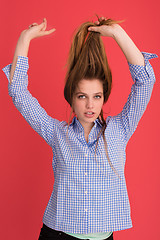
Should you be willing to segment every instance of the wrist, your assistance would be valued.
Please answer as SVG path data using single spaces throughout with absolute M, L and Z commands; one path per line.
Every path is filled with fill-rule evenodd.
M 122 27 L 118 24 L 115 24 L 113 30 L 112 38 L 115 40 L 117 40 L 125 34 L 125 32 Z
M 29 45 L 31 40 L 27 34 L 26 35 L 26 30 L 22 31 L 18 40 L 18 41 L 20 44 Z
M 15 53 L 16 56 L 20 55 L 23 56 L 27 56 L 28 54 L 29 47 L 30 43 L 30 39 L 22 32 L 18 40 Z

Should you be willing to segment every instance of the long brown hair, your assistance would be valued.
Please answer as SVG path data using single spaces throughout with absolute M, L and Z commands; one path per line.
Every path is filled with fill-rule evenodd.
M 110 68 L 108 62 L 103 42 L 101 38 L 101 34 L 98 32 L 91 32 L 87 30 L 91 26 L 98 26 L 94 23 L 89 21 L 80 25 L 75 34 L 73 38 L 69 53 L 67 64 L 67 71 L 65 81 L 64 93 L 64 97 L 71 107 L 71 112 L 68 123 L 68 128 L 70 123 L 73 110 L 73 95 L 78 84 L 80 80 L 85 79 L 98 79 L 103 82 L 103 87 L 104 103 L 106 103 L 108 99 L 111 92 L 112 84 L 112 76 Z M 107 144 L 104 133 L 106 128 L 106 122 L 103 116 L 103 109 L 98 118 L 102 125 L 102 128 L 98 134 L 95 152 L 95 158 L 96 156 L 96 150 L 98 145 L 98 141 L 99 137 L 102 133 L 104 141 L 105 149 L 108 161 L 111 167 L 115 173 L 119 175 L 113 166 L 110 160 L 108 155 Z M 101 20 L 99 25 L 111 25 L 122 21 L 116 21 L 109 18 L 102 21 Z M 98 15 L 96 15 L 98 18 L 99 21 Z

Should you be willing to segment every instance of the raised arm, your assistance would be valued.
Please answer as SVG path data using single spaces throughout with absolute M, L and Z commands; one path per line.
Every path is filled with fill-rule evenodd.
M 141 52 L 139 50 L 131 39 L 119 24 L 114 24 L 110 26 L 104 25 L 100 25 L 98 21 L 96 21 L 97 27 L 91 27 L 87 30 L 93 29 L 91 30 L 101 33 L 102 36 L 112 37 L 117 43 L 123 52 L 129 65 L 129 67 L 134 84 L 132 86 L 131 91 L 128 97 L 127 101 L 122 110 L 118 115 L 112 117 L 112 121 L 114 121 L 114 127 L 116 125 L 118 129 L 121 129 L 122 139 L 127 143 L 130 138 L 135 130 L 144 112 L 151 97 L 153 86 L 155 82 L 155 77 L 153 69 L 150 63 L 149 64 L 149 59 L 157 57 L 157 54 L 152 54 Z M 101 21 L 107 20 L 103 17 L 99 19 Z
M 47 20 L 44 18 L 42 23 L 38 25 L 37 23 L 32 23 L 34 24 L 30 25 L 28 29 L 23 30 L 19 38 L 16 46 L 15 53 L 13 59 L 10 75 L 10 84 L 11 84 L 13 77 L 17 61 L 18 56 L 22 56 L 27 57 L 28 55 L 29 46 L 32 39 L 44 36 L 53 33 L 56 29 L 54 28 L 48 31 L 46 31 L 47 24 Z
M 29 28 L 23 31 L 20 36 L 17 44 L 13 60 L 13 63 L 8 65 L 2 69 L 6 75 L 9 83 L 8 86 L 9 95 L 10 95 L 15 106 L 19 111 L 32 128 L 51 146 L 52 146 L 54 140 L 54 136 L 55 130 L 60 121 L 55 119 L 48 115 L 46 111 L 41 106 L 36 98 L 32 96 L 28 89 L 28 76 L 27 72 L 29 67 L 28 62 L 28 57 L 27 57 L 30 41 L 35 38 L 50 34 L 55 31 L 55 29 L 49 30 L 51 31 L 46 31 L 47 22 L 45 18 L 42 23 L 38 25 L 37 23 L 32 24 Z

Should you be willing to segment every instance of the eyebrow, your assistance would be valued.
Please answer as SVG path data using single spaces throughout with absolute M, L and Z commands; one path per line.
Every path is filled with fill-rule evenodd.
M 80 92 L 76 92 L 78 93 L 75 93 L 75 95 L 82 94 L 87 95 L 87 93 Z M 96 94 L 104 94 L 101 92 L 96 92 L 98 93 L 93 93 Z

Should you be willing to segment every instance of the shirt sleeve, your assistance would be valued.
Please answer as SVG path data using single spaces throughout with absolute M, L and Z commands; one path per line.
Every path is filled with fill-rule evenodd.
M 153 69 L 149 61 L 149 59 L 153 58 L 158 57 L 156 54 L 146 53 L 147 52 L 142 52 L 143 56 L 144 56 L 145 66 L 135 65 L 128 63 L 130 72 L 134 83 L 131 88 L 131 91 L 128 97 L 127 101 L 122 110 L 117 116 L 115 116 L 117 120 L 120 124 L 124 139 L 126 143 L 126 145 L 128 141 L 134 132 L 137 127 L 138 123 L 146 109 L 148 103 L 151 97 L 152 92 L 155 81 L 155 77 Z
M 9 94 L 12 98 L 14 104 L 19 111 L 32 128 L 33 128 L 51 147 L 54 139 L 54 133 L 56 126 L 57 125 L 59 121 L 55 119 L 48 115 L 46 111 L 42 108 L 37 99 L 31 95 L 27 88 L 28 86 L 28 76 L 27 72 L 29 67 L 28 62 L 28 58 L 24 56 L 18 56 L 17 62 L 15 70 L 13 77 L 12 83 L 10 85 L 9 75 L 10 77 L 11 64 L 8 65 L 2 69 L 6 76 L 8 80 L 8 90 Z

